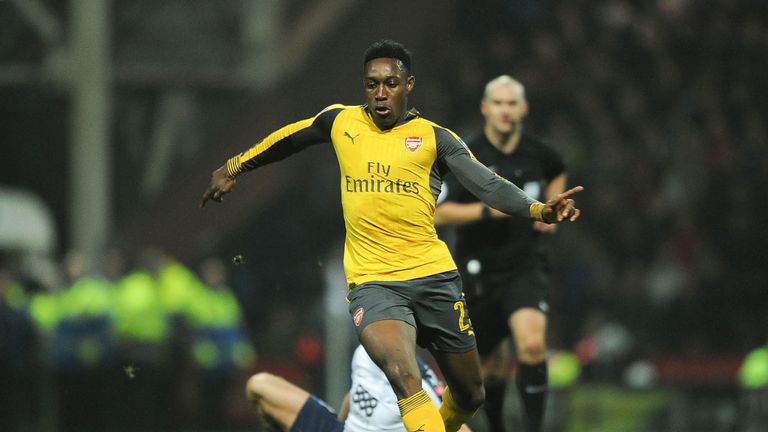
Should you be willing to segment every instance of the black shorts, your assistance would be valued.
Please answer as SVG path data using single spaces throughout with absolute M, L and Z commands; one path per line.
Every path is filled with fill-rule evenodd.
M 477 335 L 478 352 L 482 355 L 487 355 L 506 337 L 510 335 L 508 320 L 509 316 L 519 309 L 526 308 L 533 308 L 547 314 L 549 310 L 547 291 L 550 284 L 549 273 L 543 268 L 534 268 L 522 272 L 512 273 L 481 273 L 477 275 L 464 275 L 468 292 L 467 301 L 473 313 L 473 319 L 472 323 Z
M 344 423 L 338 419 L 337 414 L 326 404 L 321 400 L 311 395 L 299 412 L 296 419 L 291 427 L 289 432 L 307 432 L 311 431 L 318 432 L 341 432 L 344 428 Z
M 456 270 L 407 281 L 374 281 L 364 283 L 356 287 L 348 294 L 349 308 L 358 336 L 368 324 L 381 320 L 401 320 L 417 328 L 417 344 L 426 349 L 444 352 L 467 352 L 475 348 L 476 344 L 472 326 L 461 287 L 461 277 Z

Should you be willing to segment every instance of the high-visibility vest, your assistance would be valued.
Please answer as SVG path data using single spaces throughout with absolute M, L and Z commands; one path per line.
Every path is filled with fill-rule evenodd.
M 192 355 L 198 365 L 207 370 L 220 369 L 231 369 L 235 368 L 244 369 L 252 365 L 255 360 L 255 353 L 243 329 L 240 309 L 236 299 L 232 292 L 227 288 L 214 289 L 204 288 L 200 294 L 199 300 L 192 304 L 190 317 L 195 336 L 192 348 Z
M 40 333 L 49 336 L 51 335 L 59 320 L 58 293 L 42 292 L 32 295 L 29 303 L 28 310 L 33 323 Z
M 239 305 L 233 293 L 227 288 L 212 289 L 208 288 L 203 288 L 197 295 L 197 300 L 190 305 L 190 320 L 193 327 L 227 327 L 238 326 L 241 321 L 241 315 Z
M 190 310 L 200 293 L 204 288 L 203 284 L 196 275 L 179 262 L 171 261 L 160 270 L 157 279 L 159 294 L 159 298 L 167 312 L 173 315 L 189 318 Z
M 87 276 L 77 280 L 69 287 L 58 294 L 58 321 L 53 335 L 51 348 L 55 367 L 63 369 L 87 367 L 107 364 L 114 356 L 114 343 L 112 321 L 113 298 L 112 285 L 108 280 L 91 276 Z
M 112 299 L 112 285 L 108 280 L 94 277 L 84 277 L 74 282 L 71 286 L 60 293 L 60 315 L 62 319 L 67 319 L 81 317 L 88 317 L 111 316 L 113 304 Z
M 115 329 L 119 341 L 130 341 L 152 343 L 162 343 L 167 340 L 169 332 L 168 314 L 160 300 L 158 288 L 155 279 L 146 271 L 136 271 L 127 275 L 118 282 L 115 297 Z

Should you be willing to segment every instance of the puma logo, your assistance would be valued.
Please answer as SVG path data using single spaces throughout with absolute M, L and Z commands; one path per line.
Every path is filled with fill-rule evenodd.
M 344 132 L 344 136 L 350 139 L 353 145 L 355 142 L 355 138 L 360 135 L 358 134 L 354 136 L 354 137 L 350 135 L 347 131 Z

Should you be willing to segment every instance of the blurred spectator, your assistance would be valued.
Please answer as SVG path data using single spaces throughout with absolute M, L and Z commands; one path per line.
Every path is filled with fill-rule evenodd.
M 191 325 L 195 305 L 206 301 L 203 284 L 197 275 L 181 262 L 168 253 L 154 246 L 148 246 L 142 253 L 141 259 L 144 267 L 150 270 L 155 279 L 159 304 L 168 321 L 168 335 L 164 345 L 168 352 L 168 389 L 170 401 L 165 414 L 171 424 L 182 424 L 188 420 L 184 414 L 184 407 L 189 405 L 186 400 L 189 396 L 185 391 L 184 384 L 194 371 L 195 366 L 193 360 L 189 358 L 189 347 L 193 340 Z
M 56 325 L 50 346 L 57 385 L 60 427 L 64 431 L 97 430 L 106 428 L 108 417 L 107 403 L 110 399 L 111 391 L 104 383 L 113 364 L 115 355 L 112 334 L 112 287 L 110 282 L 94 274 L 91 264 L 85 256 L 74 250 L 65 255 L 63 264 L 66 281 L 65 288 L 57 294 L 56 302 L 58 311 Z
M 36 353 L 34 327 L 24 307 L 26 302 L 21 284 L 13 276 L 11 271 L 0 266 L 0 431 L 21 431 L 30 426 L 34 413 L 34 378 Z
M 172 416 L 168 413 L 173 403 L 171 348 L 170 343 L 172 330 L 168 313 L 160 299 L 160 294 L 155 276 L 148 270 L 152 264 L 142 263 L 119 280 L 116 285 L 115 318 L 116 335 L 119 346 L 119 362 L 124 374 L 116 390 L 120 397 L 121 402 L 116 413 L 117 429 L 129 431 L 157 428 L 168 429 L 172 423 Z
M 202 425 L 208 430 L 227 426 L 228 391 L 241 379 L 239 372 L 245 371 L 254 365 L 255 353 L 245 333 L 241 311 L 236 298 L 227 285 L 227 271 L 222 261 L 216 258 L 207 258 L 200 267 L 200 274 L 204 287 L 200 293 L 200 297 L 191 306 L 190 322 L 192 334 L 190 347 L 201 384 L 199 391 L 202 400 L 196 410 L 202 418 Z

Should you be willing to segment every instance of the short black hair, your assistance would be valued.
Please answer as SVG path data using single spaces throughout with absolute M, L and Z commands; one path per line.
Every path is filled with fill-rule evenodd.
M 406 75 L 411 75 L 411 53 L 400 43 L 387 39 L 382 39 L 370 45 L 366 50 L 364 56 L 364 67 L 371 60 L 379 58 L 392 58 L 401 60 L 406 70 Z

